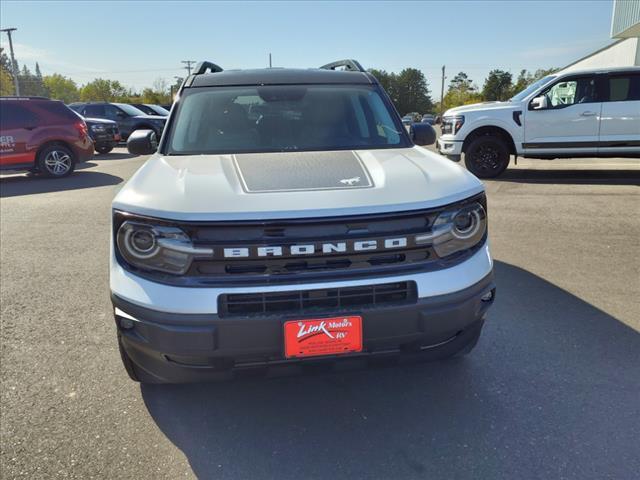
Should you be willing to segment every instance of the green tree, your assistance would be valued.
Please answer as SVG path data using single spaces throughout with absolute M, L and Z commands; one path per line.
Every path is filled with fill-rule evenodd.
M 27 66 L 23 65 L 22 69 L 18 75 L 18 79 L 20 86 L 21 95 L 28 96 L 48 96 L 48 93 L 43 83 L 41 75 L 33 74 Z M 39 65 L 36 63 L 36 72 L 39 72 Z
M 14 94 L 15 92 L 12 73 L 11 72 L 11 63 L 7 55 L 4 51 L 4 49 L 0 47 L 0 95 L 5 96 L 9 96 Z
M 511 96 L 512 90 L 512 77 L 511 73 L 497 69 L 491 70 L 483 86 L 482 95 L 486 101 L 507 100 Z
M 531 73 L 525 69 L 521 70 L 517 78 L 515 83 L 512 88 L 511 96 L 516 94 L 523 90 L 531 84 L 544 77 L 556 71 L 556 68 L 551 68 L 547 69 L 537 69 L 535 72 Z
M 444 98 L 444 110 L 462 105 L 478 102 L 482 100 L 482 95 L 479 93 L 477 88 L 465 72 L 460 72 L 449 82 L 448 90 Z
M 84 85 L 80 90 L 80 99 L 83 101 L 99 101 L 112 102 L 121 100 L 127 97 L 129 93 L 126 89 L 120 82 L 113 80 L 109 80 L 98 78 Z
M 50 98 L 68 103 L 74 102 L 80 100 L 80 92 L 75 82 L 69 78 L 68 78 L 56 73 L 56 74 L 43 77 L 43 83 L 49 94 Z
M 414 112 L 424 113 L 432 111 L 433 105 L 426 79 L 421 71 L 414 68 L 404 68 L 397 77 L 397 108 L 403 114 Z

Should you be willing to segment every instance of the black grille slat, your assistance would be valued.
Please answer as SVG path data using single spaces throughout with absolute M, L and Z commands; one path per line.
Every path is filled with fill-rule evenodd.
M 388 305 L 408 304 L 415 303 L 417 299 L 416 286 L 414 282 L 398 282 L 388 284 L 328 289 L 306 290 L 287 292 L 275 292 L 240 294 L 224 294 L 219 297 L 219 317 L 249 316 L 264 315 L 296 315 L 319 314 L 325 312 L 363 310 Z

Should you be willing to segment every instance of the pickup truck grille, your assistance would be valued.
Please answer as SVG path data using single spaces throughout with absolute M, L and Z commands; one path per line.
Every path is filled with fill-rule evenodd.
M 384 284 L 342 288 L 243 294 L 225 294 L 219 296 L 218 313 L 221 318 L 240 316 L 244 317 L 253 316 L 284 315 L 312 315 L 338 311 L 342 312 L 363 310 L 370 308 L 416 303 L 417 291 L 415 282 L 398 282 Z

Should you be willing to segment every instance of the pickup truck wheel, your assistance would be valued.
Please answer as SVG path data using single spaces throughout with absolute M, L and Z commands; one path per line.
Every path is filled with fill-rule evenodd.
M 508 148 L 504 141 L 500 138 L 495 136 L 488 135 L 486 136 L 481 136 L 473 140 L 466 149 L 465 154 L 465 164 L 468 170 L 480 178 L 493 178 L 498 176 L 508 167 L 510 156 Z
M 68 147 L 61 145 L 55 144 L 45 148 L 39 152 L 37 160 L 38 171 L 46 176 L 56 178 L 61 178 L 67 176 L 72 173 L 75 167 L 75 161 L 74 154 Z

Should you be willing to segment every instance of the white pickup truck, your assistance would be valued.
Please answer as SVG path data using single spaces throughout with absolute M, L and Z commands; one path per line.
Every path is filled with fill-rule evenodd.
M 561 73 L 544 77 L 507 101 L 475 104 L 449 109 L 443 116 L 442 135 L 438 140 L 438 152 L 458 162 L 464 153 L 466 167 L 479 178 L 497 177 L 507 168 L 511 155 L 532 158 L 542 158 L 626 156 L 640 158 L 640 66 L 625 68 Z

